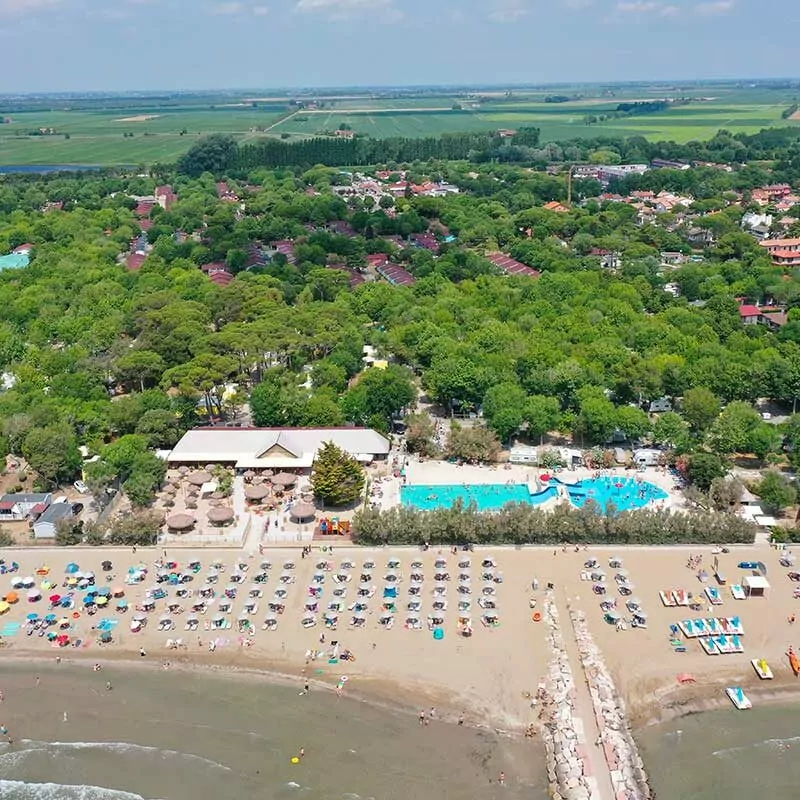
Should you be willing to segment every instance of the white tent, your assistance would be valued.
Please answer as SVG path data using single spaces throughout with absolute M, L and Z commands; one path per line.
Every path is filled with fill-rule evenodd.
M 770 589 L 770 585 L 766 577 L 758 575 L 753 576 L 746 576 L 742 582 L 746 593 L 748 597 L 753 596 L 765 596 L 766 592 Z

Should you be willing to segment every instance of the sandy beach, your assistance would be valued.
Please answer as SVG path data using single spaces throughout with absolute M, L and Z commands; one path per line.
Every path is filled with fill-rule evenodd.
M 149 663 L 169 661 L 172 669 L 191 664 L 278 672 L 300 683 L 332 655 L 332 642 L 353 654 L 354 660 L 339 660 L 344 693 L 372 694 L 408 708 L 436 706 L 453 718 L 463 714 L 473 723 L 516 732 L 537 721 L 538 711 L 529 700 L 544 679 L 549 656 L 544 625 L 533 620 L 532 599 L 540 609 L 547 583 L 565 621 L 568 604 L 584 612 L 588 626 L 635 720 L 655 719 L 699 698 L 720 696 L 724 684 L 759 685 L 749 659 L 767 658 L 776 676 L 768 690 L 778 692 L 782 683 L 795 684 L 785 654 L 790 643 L 800 650 L 800 629 L 787 621 L 798 604 L 777 552 L 765 547 L 738 548 L 718 557 L 729 584 L 738 582 L 744 572 L 736 564 L 751 560 L 765 562 L 772 586 L 767 597 L 735 601 L 727 586 L 719 587 L 723 605 L 711 607 L 706 601 L 701 612 L 661 606 L 658 590 L 683 588 L 700 595 L 704 586 L 686 565 L 690 553 L 701 555 L 707 569 L 713 560 L 710 550 L 679 548 L 592 548 L 588 550 L 483 548 L 454 555 L 448 550 L 334 548 L 332 555 L 317 548 L 304 560 L 299 549 L 266 549 L 264 556 L 228 550 L 212 551 L 162 550 L 17 550 L 4 553 L 5 561 L 19 561 L 20 572 L 0 576 L 0 593 L 7 594 L 13 577 L 26 576 L 51 580 L 58 588 L 42 591 L 42 600 L 28 603 L 26 591 L 0 620 L 5 645 L 0 656 L 99 661 L 128 658 Z M 61 591 L 70 561 L 95 574 L 96 587 L 123 587 L 128 611 L 102 610 L 90 617 L 82 608 L 77 590 L 77 612 L 68 611 L 69 628 L 55 630 L 70 636 L 70 644 L 62 648 L 35 633 L 26 636 L 26 616 L 50 612 L 48 595 Z M 591 583 L 580 578 L 586 558 L 596 558 L 607 574 L 608 597 L 617 597 L 618 607 L 626 613 L 607 564 L 610 555 L 620 556 L 648 616 L 648 627 L 618 631 L 605 621 Z M 675 653 L 670 645 L 669 626 L 683 619 L 735 615 L 743 621 L 745 653 L 707 656 L 696 641 L 687 640 L 685 653 Z M 184 587 L 191 597 L 177 600 L 177 587 L 156 583 L 157 560 L 176 562 L 180 573 L 195 559 L 203 566 Z M 150 590 L 166 585 L 166 597 L 156 600 L 140 633 L 131 632 L 131 620 Z M 198 590 L 211 587 L 216 594 L 194 632 L 185 629 Z M 263 589 L 253 620 L 254 635 L 239 634 L 237 622 L 254 587 Z M 261 629 L 276 588 L 286 589 L 285 608 L 274 631 Z M 236 586 L 237 593 L 224 617 L 232 627 L 209 631 L 226 589 Z M 448 604 L 441 613 L 443 638 L 435 639 L 426 624 L 436 598 Z M 481 624 L 478 598 L 494 600 L 500 625 L 491 628 Z M 321 589 L 314 628 L 302 627 L 311 585 Z M 459 636 L 459 599 L 471 600 L 472 637 Z M 364 563 L 371 561 L 372 598 L 359 598 L 357 592 Z M 336 630 L 324 627 L 322 614 L 335 599 L 343 603 Z M 406 628 L 407 603 L 418 599 L 421 630 Z M 100 632 L 93 629 L 104 617 L 116 620 L 109 644 L 99 644 Z M 364 627 L 352 629 L 350 607 L 357 601 L 366 603 Z M 395 602 L 394 626 L 389 630 L 379 624 L 384 602 Z M 168 604 L 177 602 L 183 610 L 170 615 L 176 629 L 158 630 Z M 139 585 L 124 584 L 129 568 L 146 567 L 147 575 Z M 500 582 L 483 581 L 481 562 L 494 561 Z M 434 597 L 435 575 L 443 570 L 451 576 L 440 596 Z M 266 584 L 252 583 L 262 561 L 271 561 Z M 420 593 L 412 596 L 408 591 L 414 571 L 425 576 Z M 350 582 L 333 582 L 347 561 L 354 563 Z M 470 574 L 470 594 L 458 593 L 458 575 Z M 212 561 L 223 565 L 215 584 L 206 583 Z M 293 561 L 292 583 L 280 583 L 285 561 Z M 690 672 L 697 684 L 678 686 L 676 675 Z M 396 563 L 397 583 L 385 582 L 390 562 Z M 384 587 L 397 586 L 397 598 L 382 598 Z M 179 649 L 167 648 L 169 639 L 182 639 Z M 111 559 L 112 571 L 103 572 L 102 561 Z M 243 575 L 240 584 L 229 581 L 237 571 Z M 43 566 L 49 569 L 47 577 L 34 575 Z M 307 655 L 320 650 L 318 663 Z M 315 572 L 325 578 L 314 584 Z M 489 585 L 495 594 L 482 594 Z

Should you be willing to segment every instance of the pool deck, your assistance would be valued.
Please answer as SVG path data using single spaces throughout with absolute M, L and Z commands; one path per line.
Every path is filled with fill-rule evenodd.
M 508 464 L 495 466 L 461 465 L 440 461 L 420 461 L 411 456 L 406 464 L 405 470 L 408 485 L 439 485 L 502 484 L 507 483 L 536 485 L 541 474 L 553 474 L 550 470 L 528 466 Z M 676 490 L 673 475 L 661 468 L 650 468 L 640 471 L 617 468 L 603 471 L 603 475 L 631 478 L 638 477 L 659 487 L 667 493 L 667 499 L 658 503 L 671 510 L 685 510 L 685 504 L 682 495 Z M 382 508 L 387 509 L 400 504 L 401 479 L 393 479 L 383 484 Z M 577 468 L 573 470 L 563 470 L 556 474 L 561 481 L 570 484 L 596 476 L 596 471 L 584 468 Z M 551 509 L 561 500 L 553 499 L 538 505 L 543 509 Z

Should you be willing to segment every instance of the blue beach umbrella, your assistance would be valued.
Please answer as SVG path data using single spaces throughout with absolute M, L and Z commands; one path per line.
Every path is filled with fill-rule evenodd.
M 39 619 L 39 615 L 36 613 L 29 613 L 26 618 L 29 621 L 35 621 Z
M 95 601 L 94 595 L 87 595 L 84 599 L 83 601 L 84 605 L 92 605 L 96 602 Z
M 70 562 L 66 567 L 66 574 L 73 574 L 79 571 L 79 565 L 74 562 Z
M 111 595 L 111 589 L 108 587 L 102 587 L 96 590 L 96 594 L 101 596 L 105 596 L 107 597 Z
M 55 622 L 57 618 L 55 614 L 47 614 L 44 618 L 46 622 L 50 623 L 54 623 Z
M 444 637 L 444 631 L 442 628 L 438 627 L 433 629 L 433 638 L 436 640 L 442 640 Z

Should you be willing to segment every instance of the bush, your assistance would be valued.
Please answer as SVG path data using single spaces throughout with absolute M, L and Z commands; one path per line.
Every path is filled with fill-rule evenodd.
M 0 548 L 13 546 L 14 542 L 14 537 L 7 531 L 1 528 L 0 529 Z
M 353 521 L 354 541 L 366 545 L 420 545 L 427 542 L 432 545 L 493 544 L 617 544 L 621 545 L 666 544 L 718 544 L 753 543 L 756 527 L 733 514 L 698 511 L 689 514 L 647 509 L 616 513 L 611 510 L 603 515 L 593 502 L 579 509 L 562 502 L 551 513 L 527 504 L 510 504 L 496 512 L 478 512 L 475 506 L 466 508 L 458 504 L 452 508 L 424 511 L 401 507 L 385 511 L 362 509 L 357 512 Z
M 106 539 L 107 543 L 115 545 L 130 546 L 155 545 L 162 522 L 160 515 L 153 513 L 144 512 L 123 516 L 114 521 Z

